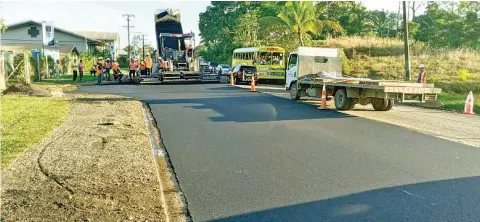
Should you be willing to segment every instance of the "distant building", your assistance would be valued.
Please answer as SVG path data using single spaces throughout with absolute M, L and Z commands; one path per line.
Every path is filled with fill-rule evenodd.
M 118 33 L 112 32 L 104 32 L 86 31 L 75 31 L 75 33 L 85 36 L 89 38 L 101 41 L 107 44 L 108 47 L 112 42 L 115 48 L 115 55 L 118 57 L 120 54 L 121 49 L 120 48 L 120 36 Z
M 43 23 L 31 20 L 8 25 L 8 29 L 1 36 L 2 50 L 8 53 L 16 54 L 17 53 L 21 53 L 28 50 L 37 50 L 41 52 L 43 51 L 42 32 L 42 24 Z M 58 59 L 68 54 L 76 56 L 83 52 L 87 52 L 93 50 L 94 48 L 105 47 L 105 42 L 75 33 L 58 27 L 54 27 L 54 38 L 56 43 L 55 46 L 45 46 L 45 54 L 52 56 L 54 59 Z

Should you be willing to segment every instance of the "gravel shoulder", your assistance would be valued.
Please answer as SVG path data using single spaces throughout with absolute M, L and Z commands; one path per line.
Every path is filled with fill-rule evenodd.
M 129 98 L 107 95 L 71 94 L 73 100 L 71 112 L 60 126 L 46 139 L 31 148 L 22 156 L 16 159 L 2 174 L 2 218 L 8 221 L 165 221 L 164 207 L 162 201 L 158 178 L 157 168 L 147 134 L 141 102 Z
M 394 106 L 392 110 L 385 112 L 376 112 L 371 105 L 363 106 L 357 104 L 354 110 L 341 112 L 351 115 L 400 126 L 422 133 L 480 148 L 480 116 L 476 115 L 467 115 L 459 113 L 411 106 L 398 105 Z M 260 85 L 256 87 L 257 91 L 288 99 L 290 99 L 289 93 L 284 90 L 282 86 L 264 85 Z M 320 106 L 319 100 L 302 100 L 302 102 L 309 103 Z M 327 104 L 331 109 L 335 107 L 333 101 L 328 101 Z M 251 87 L 247 85 L 238 85 L 238 87 L 248 89 Z

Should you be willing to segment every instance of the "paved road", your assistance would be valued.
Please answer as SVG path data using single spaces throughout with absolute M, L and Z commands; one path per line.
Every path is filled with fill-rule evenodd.
M 142 99 L 149 103 L 158 124 L 181 186 L 186 196 L 191 214 L 195 221 L 365 221 L 480 221 L 480 150 L 467 146 L 412 131 L 396 126 L 339 113 L 335 111 L 319 111 L 313 106 L 259 93 L 251 93 L 244 89 L 230 87 L 218 84 L 188 84 L 182 85 L 121 86 L 92 86 L 80 88 L 80 92 L 118 93 Z

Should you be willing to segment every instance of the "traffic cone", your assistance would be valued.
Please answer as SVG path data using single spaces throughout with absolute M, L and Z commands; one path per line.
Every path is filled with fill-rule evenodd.
M 327 94 L 326 96 L 326 86 L 327 85 L 323 84 L 322 92 L 321 101 L 321 107 L 320 105 L 319 109 L 327 109 L 326 98 Z
M 465 106 L 464 111 L 465 114 L 476 114 L 473 111 L 474 103 L 474 99 L 472 91 L 470 91 L 465 102 Z
M 252 79 L 251 84 L 250 92 L 255 92 L 256 91 L 255 88 L 255 79 L 254 75 L 252 75 Z

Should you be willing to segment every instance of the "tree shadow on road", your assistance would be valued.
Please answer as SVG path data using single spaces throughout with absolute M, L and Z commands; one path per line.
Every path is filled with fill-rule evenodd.
M 268 95 L 256 93 L 249 93 L 237 94 L 228 96 L 229 93 L 225 91 L 224 97 L 201 98 L 167 99 L 145 100 L 149 105 L 165 105 L 180 104 L 186 107 L 197 109 L 209 109 L 221 114 L 220 116 L 209 117 L 211 121 L 218 122 L 230 121 L 239 122 L 256 122 L 273 121 L 294 120 L 317 119 L 325 119 L 354 117 L 350 115 L 337 112 L 333 110 L 319 110 L 313 106 Z
M 480 176 L 470 177 L 412 184 L 367 191 L 340 197 L 292 205 L 227 217 L 214 220 L 222 222 L 245 221 L 480 221 Z

